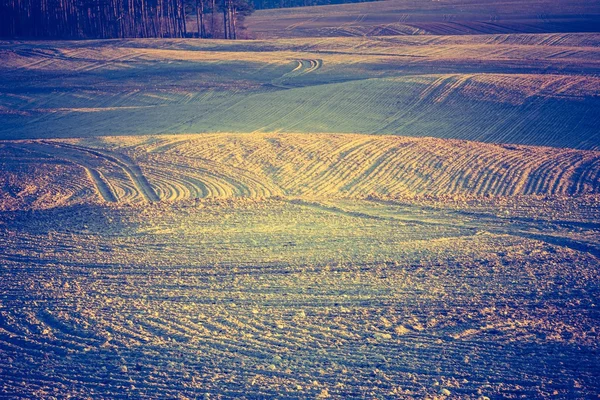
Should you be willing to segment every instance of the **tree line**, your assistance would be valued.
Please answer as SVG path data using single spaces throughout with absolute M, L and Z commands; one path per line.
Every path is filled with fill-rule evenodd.
M 58 38 L 79 39 L 102 38 L 176 38 L 189 37 L 234 39 L 243 38 L 243 20 L 255 9 L 290 7 L 358 2 L 366 0 L 0 0 L 0 37 L 11 38 Z
M 78 39 L 101 38 L 158 38 L 176 38 L 191 37 L 236 39 L 243 28 L 242 24 L 245 17 L 253 11 L 252 3 L 247 0 L 0 0 L 0 37 L 19 38 L 63 38 Z

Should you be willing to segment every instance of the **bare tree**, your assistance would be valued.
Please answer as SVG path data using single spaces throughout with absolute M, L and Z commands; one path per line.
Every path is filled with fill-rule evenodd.
M 5 37 L 75 38 L 155 37 L 187 37 L 186 3 L 182 0 L 0 0 L 0 36 Z

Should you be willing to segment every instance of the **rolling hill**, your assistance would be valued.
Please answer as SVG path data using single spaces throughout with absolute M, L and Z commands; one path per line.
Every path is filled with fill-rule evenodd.
M 461 139 L 495 143 L 509 143 L 597 150 L 600 145 L 598 126 L 600 37 L 596 34 L 521 35 L 435 36 L 220 42 L 189 40 L 154 41 L 149 40 L 23 43 L 4 42 L 0 47 L 3 58 L 0 103 L 0 139 L 45 138 L 216 132 L 360 133 Z
M 90 203 L 137 203 L 205 199 L 323 198 L 377 199 L 513 197 L 536 195 L 550 197 L 600 195 L 600 152 L 544 147 L 484 144 L 466 141 L 388 136 L 316 134 L 257 134 L 218 134 L 112 137 L 79 140 L 6 142 L 1 144 L 3 184 L 1 202 L 4 209 L 45 208 Z

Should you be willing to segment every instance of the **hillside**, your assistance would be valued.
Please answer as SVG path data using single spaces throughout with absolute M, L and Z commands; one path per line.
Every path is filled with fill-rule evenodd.
M 363 135 L 251 134 L 218 134 L 214 135 L 177 135 L 128 138 L 120 137 L 87 140 L 8 142 L 0 143 L 2 182 L 0 201 L 3 209 L 44 208 L 90 203 L 132 203 L 180 200 L 287 197 L 296 198 L 405 199 L 426 197 L 451 199 L 505 196 L 575 196 L 600 194 L 600 156 L 599 152 L 512 145 L 492 145 L 470 142 L 429 138 L 418 139 Z
M 503 0 L 387 0 L 381 2 L 293 8 L 289 9 L 263 10 L 258 11 L 247 20 L 249 37 L 263 39 L 303 37 L 378 36 L 401 35 L 442 35 L 535 33 L 598 32 L 600 23 L 600 4 L 594 1 L 584 0 L 531 0 L 525 1 Z
M 0 46 L 3 62 L 0 66 L 0 139 L 10 139 L 218 132 L 360 133 L 461 139 L 487 142 L 592 149 L 600 148 L 599 80 L 600 38 L 599 34 L 432 36 L 282 40 L 272 41 L 129 40 L 102 42 L 2 42 Z

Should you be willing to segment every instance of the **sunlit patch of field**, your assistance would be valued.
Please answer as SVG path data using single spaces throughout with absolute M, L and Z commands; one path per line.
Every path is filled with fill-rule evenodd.
M 599 152 L 512 145 L 493 145 L 471 142 L 423 138 L 418 139 L 383 136 L 351 135 L 255 134 L 201 135 L 181 141 L 177 136 L 161 137 L 163 144 L 156 149 L 151 144 L 148 154 L 144 154 L 145 143 L 136 148 L 141 159 L 147 158 L 153 165 L 170 162 L 193 166 L 210 160 L 220 165 L 229 165 L 249 171 L 279 186 L 285 194 L 303 196 L 333 196 L 362 197 L 370 195 L 396 197 L 421 195 L 440 196 L 454 195 L 475 196 L 556 195 L 597 193 L 600 176 Z
M 372 198 L 390 199 L 424 197 L 449 198 L 507 197 L 528 195 L 549 196 L 598 195 L 600 188 L 600 153 L 593 151 L 510 145 L 497 145 L 452 140 L 344 134 L 255 134 L 176 135 L 143 137 L 111 137 L 81 140 L 9 142 L 3 146 L 7 150 L 15 148 L 24 150 L 23 165 L 38 162 L 27 157 L 28 152 L 34 151 L 80 168 L 88 174 L 80 174 L 79 184 L 88 186 L 90 190 L 80 193 L 85 201 L 95 189 L 98 199 L 108 202 L 175 201 L 205 198 L 234 198 L 239 197 L 259 199 L 273 197 L 328 198 Z

